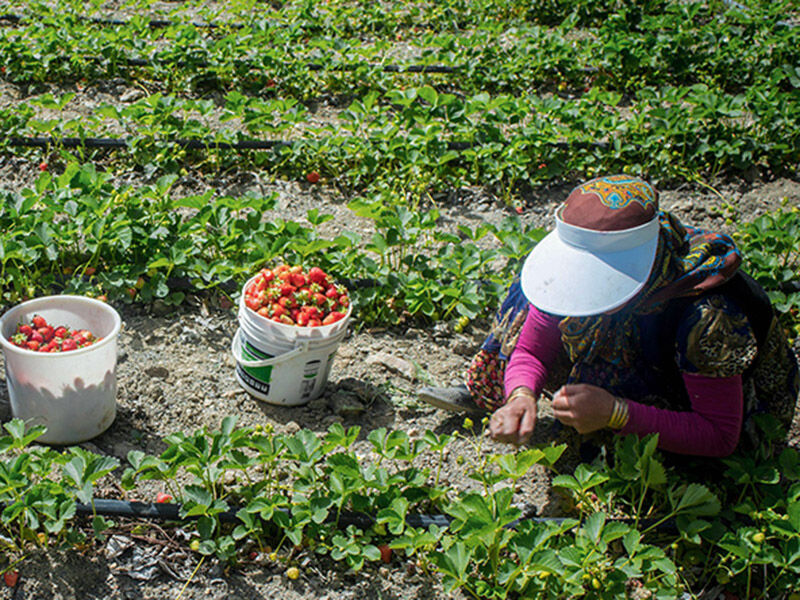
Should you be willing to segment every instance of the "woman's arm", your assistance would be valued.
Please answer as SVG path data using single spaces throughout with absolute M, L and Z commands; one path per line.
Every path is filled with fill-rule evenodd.
M 627 424 L 618 431 L 622 434 L 633 433 L 641 435 L 659 433 L 659 448 L 676 453 L 715 457 L 722 457 L 731 454 L 738 444 L 743 420 L 743 391 L 741 375 L 725 377 L 710 377 L 697 374 L 684 373 L 683 378 L 691 403 L 692 411 L 679 412 L 656 408 L 628 400 L 630 418 Z
M 526 442 L 530 437 L 535 426 L 537 405 L 536 400 L 543 387 L 547 377 L 547 368 L 555 359 L 561 348 L 561 342 L 558 318 L 539 311 L 531 305 L 526 320 L 522 328 L 516 345 L 506 367 L 504 380 L 506 404 L 493 414 L 490 423 L 490 432 L 496 441 L 520 444 Z
M 741 375 L 717 378 L 693 374 L 684 374 L 683 378 L 691 399 L 692 411 L 676 411 L 657 408 L 637 402 L 626 400 L 629 418 L 626 424 L 616 431 L 621 434 L 659 434 L 659 448 L 670 452 L 700 456 L 719 457 L 730 455 L 738 445 L 743 418 L 743 392 Z M 608 426 L 617 399 L 608 391 L 600 387 L 588 384 L 568 384 L 559 389 L 553 399 L 554 416 L 566 425 L 572 426 L 580 433 L 589 433 Z
M 506 397 L 515 389 L 523 386 L 529 388 L 536 397 L 540 394 L 547 378 L 548 368 L 555 360 L 562 347 L 561 334 L 558 325 L 560 318 L 543 312 L 530 305 L 526 320 L 522 328 L 516 345 L 509 359 L 505 372 L 504 384 Z

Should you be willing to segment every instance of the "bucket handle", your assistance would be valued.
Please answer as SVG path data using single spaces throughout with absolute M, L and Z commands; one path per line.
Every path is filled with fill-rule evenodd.
M 308 342 L 301 342 L 299 346 L 288 352 L 276 356 L 269 359 L 257 360 L 251 361 L 240 358 L 241 354 L 241 343 L 240 328 L 238 328 L 233 338 L 231 346 L 231 351 L 235 360 L 244 367 L 256 367 L 273 366 L 292 359 L 301 354 L 307 351 Z

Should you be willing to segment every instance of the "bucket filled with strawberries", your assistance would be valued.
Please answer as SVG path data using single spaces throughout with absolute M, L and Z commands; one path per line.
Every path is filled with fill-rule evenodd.
M 306 271 L 301 267 L 283 264 L 272 269 L 264 268 L 247 281 L 241 295 L 239 313 L 239 327 L 232 341 L 232 352 L 236 361 L 236 377 L 242 387 L 255 397 L 269 403 L 287 406 L 304 404 L 320 395 L 326 383 L 337 348 L 346 334 L 352 311 L 348 290 L 319 267 L 312 267 Z
M 328 337 L 345 327 L 351 313 L 351 306 L 347 288 L 333 280 L 325 271 L 318 267 L 312 267 L 306 272 L 302 267 L 283 264 L 272 269 L 263 268 L 245 284 L 240 307 L 240 319 L 243 309 L 255 313 L 256 317 L 249 315 L 261 328 L 268 337 L 276 336 L 288 342 L 298 338 L 317 339 Z
M 29 425 L 43 425 L 47 429 L 38 441 L 55 444 L 76 444 L 97 436 L 110 426 L 116 416 L 116 375 L 117 339 L 121 326 L 120 316 L 111 306 L 98 300 L 81 296 L 62 295 L 42 297 L 22 303 L 6 312 L 0 319 L 0 336 L 6 368 L 6 379 L 12 415 L 25 421 Z

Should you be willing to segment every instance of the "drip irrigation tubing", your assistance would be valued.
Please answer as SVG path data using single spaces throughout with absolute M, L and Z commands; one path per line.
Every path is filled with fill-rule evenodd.
M 67 137 L 63 138 L 47 137 L 11 137 L 4 140 L 0 139 L 0 147 L 4 142 L 10 147 L 21 147 L 46 148 L 53 146 L 65 148 L 125 149 L 130 147 L 128 140 L 117 138 L 89 138 Z M 246 140 L 235 142 L 221 142 L 210 139 L 176 139 L 174 140 L 159 140 L 155 143 L 170 144 L 187 149 L 246 150 L 267 150 L 284 147 L 291 147 L 298 142 L 275 140 Z M 580 141 L 570 142 L 546 142 L 546 145 L 563 150 L 574 148 L 595 148 L 604 149 L 608 147 L 608 143 L 602 142 L 584 142 Z M 461 151 L 483 146 L 481 143 L 453 141 L 447 144 L 448 150 Z
M 111 517 L 122 517 L 170 521 L 194 520 L 200 517 L 188 517 L 183 519 L 180 515 L 181 505 L 173 503 L 149 503 L 97 498 L 91 503 L 76 503 L 76 512 L 81 515 L 92 516 L 96 514 Z M 454 519 L 446 515 L 407 514 L 405 520 L 406 526 L 426 529 L 433 525 L 443 528 L 449 526 Z M 353 525 L 362 529 L 367 529 L 376 523 L 376 519 L 368 514 L 350 511 L 342 511 L 338 516 L 332 515 L 328 518 L 328 522 L 335 520 L 342 527 Z M 569 519 L 563 517 L 538 517 L 524 514 L 505 527 L 515 530 L 523 521 L 561 523 Z M 644 527 L 654 526 L 660 530 L 674 530 L 676 526 L 673 519 L 661 521 L 654 519 L 642 519 L 638 523 Z M 239 508 L 226 510 L 218 515 L 221 522 L 230 523 L 240 523 L 237 513 Z M 610 521 L 633 522 L 633 519 L 609 519 Z M 288 513 L 288 508 L 280 511 Z

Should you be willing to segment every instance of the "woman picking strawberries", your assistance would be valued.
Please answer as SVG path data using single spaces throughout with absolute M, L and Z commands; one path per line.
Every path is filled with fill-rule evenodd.
M 625 175 L 596 178 L 574 189 L 557 212 L 555 228 L 533 249 L 496 318 L 492 332 L 469 368 L 466 388 L 427 388 L 420 391 L 420 398 L 442 408 L 493 411 L 489 429 L 496 440 L 520 444 L 528 441 L 536 426 L 538 402 L 546 383 L 556 383 L 552 404 L 554 418 L 582 434 L 608 429 L 623 434 L 659 434 L 659 448 L 673 453 L 722 457 L 742 446 L 758 443 L 755 415 L 767 413 L 786 428 L 791 422 L 800 386 L 797 363 L 766 295 L 739 267 L 741 258 L 729 237 L 682 225 L 673 215 L 659 210 L 656 190 L 645 181 Z M 558 380 L 558 364 L 566 365 L 566 376 Z

